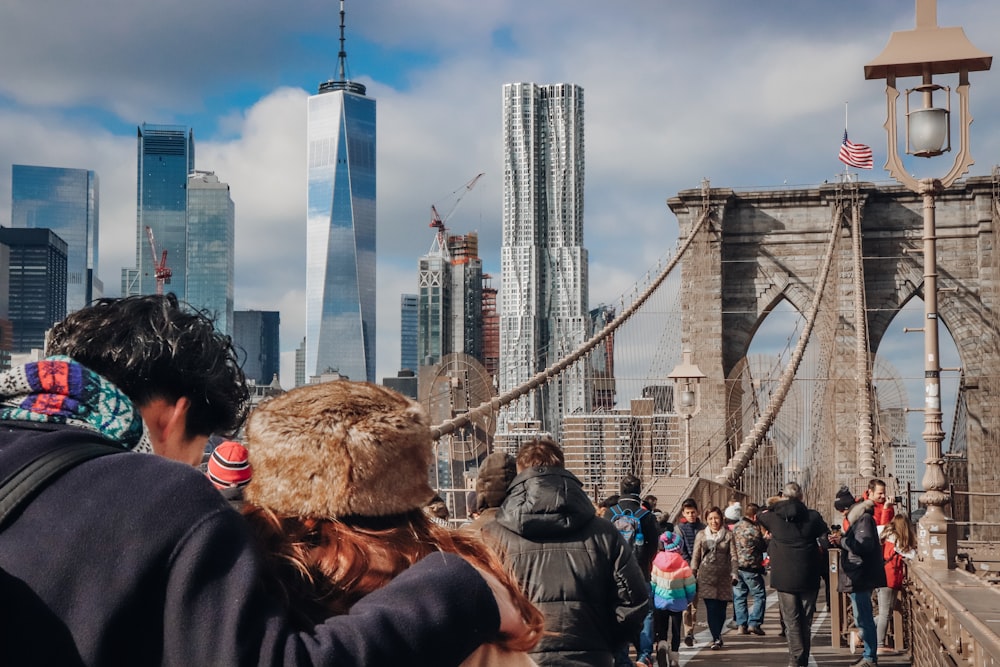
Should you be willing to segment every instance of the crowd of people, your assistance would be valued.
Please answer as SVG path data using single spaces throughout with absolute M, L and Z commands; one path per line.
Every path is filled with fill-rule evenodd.
M 874 665 L 885 648 L 889 616 L 916 545 L 907 517 L 895 514 L 879 479 L 857 499 L 844 487 L 833 504 L 844 518 L 835 535 L 793 482 L 767 502 L 700 508 L 693 497 L 683 501 L 679 517 L 665 516 L 631 473 L 621 480 L 619 494 L 595 505 L 566 463 L 559 443 L 545 436 L 524 442 L 515 456 L 495 451 L 480 465 L 472 519 L 458 529 L 449 524 L 447 505 L 427 482 L 435 451 L 427 416 L 417 402 L 372 383 L 341 381 L 298 388 L 263 402 L 246 420 L 249 395 L 235 349 L 210 320 L 166 295 L 101 300 L 69 316 L 52 330 L 44 359 L 0 374 L 0 494 L 8 508 L 0 508 L 0 588 L 5 610 L 0 657 L 3 664 L 111 665 L 386 664 L 480 667 L 520 666 L 677 667 L 682 644 L 694 646 L 699 604 L 704 604 L 711 650 L 723 650 L 726 621 L 741 635 L 762 635 L 768 568 L 792 665 L 809 664 L 811 627 L 831 545 L 842 550 L 838 589 L 850 594 L 863 656 L 858 666 Z M 210 435 L 233 436 L 245 424 L 245 438 L 206 447 Z

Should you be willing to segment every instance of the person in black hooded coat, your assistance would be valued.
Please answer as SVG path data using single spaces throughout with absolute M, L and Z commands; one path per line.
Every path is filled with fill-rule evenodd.
M 771 569 L 771 587 L 777 591 L 779 607 L 786 626 L 790 665 L 808 666 L 811 647 L 811 628 L 821 577 L 821 570 L 825 565 L 821 544 L 826 542 L 829 528 L 817 510 L 807 508 L 803 502 L 801 488 L 796 482 L 788 482 L 783 490 L 782 497 L 770 510 L 760 515 L 759 522 L 769 534 L 768 552 Z
M 507 496 L 497 513 L 495 521 L 483 527 L 484 537 L 498 547 L 503 559 L 510 566 L 530 599 L 543 612 L 547 634 L 530 655 L 540 666 L 613 667 L 613 651 L 639 631 L 648 607 L 648 585 L 633 553 L 615 526 L 598 516 L 580 481 L 564 467 L 563 453 L 550 438 L 526 442 L 517 453 L 518 476 L 510 483 Z

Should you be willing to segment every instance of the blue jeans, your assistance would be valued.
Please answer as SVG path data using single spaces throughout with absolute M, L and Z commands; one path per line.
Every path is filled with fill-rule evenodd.
M 856 627 L 861 631 L 864 647 L 863 658 L 872 662 L 877 662 L 877 644 L 876 627 L 873 614 L 872 599 L 872 590 L 850 593 L 855 623 Z
M 763 621 L 765 606 L 765 598 L 766 594 L 763 574 L 741 570 L 738 570 L 738 583 L 733 587 L 734 599 L 734 612 L 737 625 L 752 628 L 760 627 Z M 754 599 L 748 615 L 748 608 L 747 599 L 748 595 Z

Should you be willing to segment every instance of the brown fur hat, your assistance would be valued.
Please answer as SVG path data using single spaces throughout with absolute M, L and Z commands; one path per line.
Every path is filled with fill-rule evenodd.
M 427 482 L 432 456 L 432 441 L 427 416 L 419 404 L 387 388 L 363 382 L 336 381 L 297 388 L 268 400 L 251 413 L 247 426 L 247 446 L 255 475 L 245 491 L 246 501 L 284 515 L 323 518 L 354 516 L 387 516 L 422 508 L 435 494 Z

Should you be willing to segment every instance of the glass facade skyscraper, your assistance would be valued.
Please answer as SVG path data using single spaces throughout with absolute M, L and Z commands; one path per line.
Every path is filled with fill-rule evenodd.
M 167 251 L 167 265 L 172 271 L 171 283 L 163 288 L 165 292 L 174 292 L 180 300 L 187 300 L 186 281 L 187 259 L 186 255 L 187 227 L 186 219 L 188 174 L 194 171 L 195 159 L 193 131 L 184 126 L 143 124 L 137 128 L 137 237 L 135 269 L 122 268 L 122 295 L 151 294 L 157 292 L 154 267 L 164 249 Z M 154 263 L 146 229 L 147 226 L 151 228 L 156 242 L 156 259 Z
M 501 250 L 500 393 L 513 389 L 581 345 L 587 339 L 590 323 L 588 308 L 588 256 L 583 244 L 584 201 L 584 89 L 574 84 L 537 85 L 532 83 L 512 83 L 503 86 L 503 138 L 504 176 L 502 245 Z M 544 430 L 558 436 L 562 415 L 592 409 L 585 364 L 577 364 L 536 394 L 532 401 L 520 400 L 499 416 L 501 429 L 510 422 L 538 421 Z
M 375 381 L 376 287 L 376 102 L 368 97 L 364 85 L 345 79 L 346 54 L 341 47 L 338 79 L 321 83 L 317 94 L 307 98 L 307 173 L 306 375 L 317 376 L 335 370 L 353 380 Z
M 243 363 L 242 368 L 247 378 L 255 380 L 258 385 L 269 385 L 280 370 L 280 345 L 279 336 L 280 316 L 277 311 L 235 311 L 233 321 L 233 341 Z
M 400 301 L 400 370 L 409 370 L 416 372 L 418 368 L 417 341 L 418 337 L 418 296 L 414 294 L 402 294 Z
M 229 185 L 221 182 L 213 172 L 195 171 L 187 178 L 187 204 L 185 257 L 186 275 L 186 301 L 196 308 L 207 311 L 214 316 L 217 330 L 228 335 L 233 333 L 235 222 L 235 207 L 230 195 Z M 271 383 L 270 377 L 263 384 Z M 168 254 L 168 265 L 172 264 Z
M 12 168 L 12 194 L 11 225 L 15 228 L 47 228 L 56 233 L 67 245 L 67 266 L 66 311 L 72 312 L 103 296 L 103 286 L 97 275 L 99 251 L 99 184 L 97 176 L 93 170 L 15 164 Z
M 10 351 L 19 353 L 44 348 L 46 330 L 66 316 L 67 274 L 67 260 L 68 244 L 50 229 L 17 229 L 0 227 L 0 242 L 9 247 L 9 319 L 13 326 L 13 343 Z

